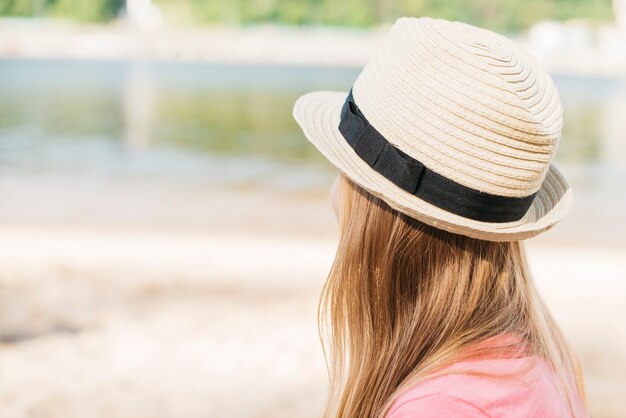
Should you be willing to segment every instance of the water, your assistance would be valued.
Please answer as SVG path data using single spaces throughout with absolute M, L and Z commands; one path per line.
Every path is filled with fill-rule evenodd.
M 313 89 L 348 90 L 359 69 L 342 68 L 239 66 L 192 63 L 105 62 L 2 60 L 0 64 L 0 189 L 5 197 L 0 213 L 0 221 L 9 222 L 17 216 L 48 217 L 36 202 L 42 191 L 48 191 L 47 204 L 60 214 L 71 205 L 60 202 L 62 195 L 71 200 L 96 189 L 104 193 L 111 184 L 137 185 L 132 193 L 157 185 L 176 189 L 195 184 L 210 189 L 232 190 L 237 188 L 264 190 L 268 188 L 288 193 L 295 190 L 322 191 L 335 171 L 304 138 L 291 116 L 292 103 L 300 95 Z M 626 79 L 595 79 L 556 75 L 555 80 L 564 105 L 565 125 L 556 163 L 571 177 L 582 206 L 593 212 L 599 204 L 609 207 L 602 214 L 622 223 L 621 214 L 626 207 L 623 185 L 626 178 Z M 109 210 L 123 211 L 111 199 Z
M 346 89 L 357 71 L 306 68 L 240 67 L 194 64 L 156 64 L 113 62 L 5 61 L 0 63 L 0 115 L 1 163 L 5 170 L 48 171 L 100 172 L 109 175 L 136 175 L 140 173 L 159 176 L 195 175 L 208 165 L 218 164 L 220 169 L 211 174 L 216 182 L 253 181 L 271 167 L 276 168 L 282 164 L 303 165 L 321 163 L 322 159 L 302 136 L 291 116 L 291 107 L 297 96 L 311 89 L 324 88 Z
M 104 170 L 111 174 L 142 169 L 159 171 L 168 163 L 168 175 L 174 175 L 220 156 L 255 177 L 257 167 L 247 167 L 252 160 L 265 160 L 274 163 L 318 164 L 323 160 L 304 138 L 291 117 L 291 108 L 295 99 L 302 93 L 317 89 L 348 90 L 359 69 L 295 67 L 238 66 L 208 64 L 47 61 L 0 60 L 0 156 L 3 170 Z M 626 128 L 622 116 L 626 110 L 626 79 L 598 79 L 555 76 L 564 106 L 565 126 L 557 161 L 621 168 L 626 161 Z

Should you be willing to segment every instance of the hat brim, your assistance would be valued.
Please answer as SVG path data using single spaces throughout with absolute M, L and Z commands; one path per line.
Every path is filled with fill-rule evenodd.
M 554 165 L 550 165 L 544 181 L 527 213 L 520 220 L 506 223 L 491 223 L 478 221 L 462 217 L 443 210 L 403 190 L 378 173 L 359 157 L 342 136 L 338 129 L 341 110 L 348 92 L 326 91 L 319 91 L 306 94 L 298 99 L 294 106 L 293 114 L 308 140 L 335 166 L 353 181 L 397 210 L 434 227 L 451 232 L 489 241 L 512 241 L 530 238 L 550 228 L 566 215 L 572 202 L 573 194 L 566 180 Z

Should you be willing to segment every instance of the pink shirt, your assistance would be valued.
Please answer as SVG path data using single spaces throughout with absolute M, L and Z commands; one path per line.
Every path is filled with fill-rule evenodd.
M 453 374 L 429 378 L 405 390 L 394 403 L 385 418 L 443 418 L 456 417 L 479 418 L 552 418 L 571 417 L 566 401 L 557 391 L 557 378 L 545 360 L 535 360 L 529 372 L 516 380 L 508 380 L 465 374 Z M 505 372 L 513 370 L 530 361 L 531 357 L 517 358 L 483 359 L 457 362 L 445 370 L 462 368 L 492 373 Z M 576 417 L 590 417 L 578 396 L 575 400 Z

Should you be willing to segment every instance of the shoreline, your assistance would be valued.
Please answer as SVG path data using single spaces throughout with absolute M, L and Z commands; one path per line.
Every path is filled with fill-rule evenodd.
M 29 227 L 0 224 L 0 263 L 3 267 L 3 282 L 12 281 L 10 271 L 22 270 L 26 272 L 54 266 L 64 266 L 76 270 L 97 272 L 103 265 L 119 270 L 144 271 L 145 285 L 151 281 L 150 275 L 189 278 L 193 282 L 200 280 L 220 288 L 242 279 L 236 286 L 257 288 L 278 289 L 284 286 L 295 289 L 301 284 L 305 290 L 317 286 L 324 280 L 333 260 L 337 241 L 336 234 L 260 234 L 254 231 L 239 231 L 231 233 L 204 231 L 160 231 L 152 229 L 122 229 L 67 227 Z M 527 241 L 525 246 L 532 266 L 537 266 L 537 274 L 541 276 L 565 276 L 584 285 L 585 278 L 592 274 L 615 280 L 626 279 L 626 249 L 568 244 L 535 238 Z M 306 274 L 297 282 L 291 282 L 289 278 L 306 264 Z M 239 263 L 243 258 L 248 262 Z M 254 266 L 263 266 L 260 270 Z M 571 265 L 574 259 L 576 266 Z
M 280 25 L 259 25 L 241 28 L 216 26 L 181 28 L 164 26 L 150 29 L 139 29 L 119 21 L 104 25 L 82 24 L 63 21 L 6 19 L 0 19 L 0 59 L 37 59 L 168 62 L 238 65 L 312 66 L 346 68 L 361 67 L 367 62 L 386 32 L 387 25 L 369 29 L 330 27 L 295 27 Z M 540 22 L 527 31 L 509 37 L 532 53 L 550 73 L 566 76 L 603 77 L 626 77 L 626 44 L 622 45 L 626 32 L 626 28 L 617 24 L 606 24 L 596 29 L 586 22 Z

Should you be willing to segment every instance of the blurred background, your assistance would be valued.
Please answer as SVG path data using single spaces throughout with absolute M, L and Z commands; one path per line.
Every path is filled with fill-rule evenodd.
M 460 20 L 502 32 L 531 51 L 552 74 L 563 101 L 565 125 L 556 162 L 574 186 L 575 202 L 570 215 L 558 226 L 527 244 L 532 269 L 542 294 L 582 359 L 586 374 L 590 407 L 595 418 L 623 417 L 626 409 L 626 220 L 626 0 L 612 0 L 91 0 L 0 0 L 0 415 L 4 418 L 319 417 L 326 392 L 326 373 L 316 325 L 317 300 L 336 248 L 336 224 L 327 203 L 328 189 L 336 172 L 302 136 L 291 116 L 292 103 L 301 94 L 315 89 L 347 90 L 391 23 L 399 16 L 429 16 Z

